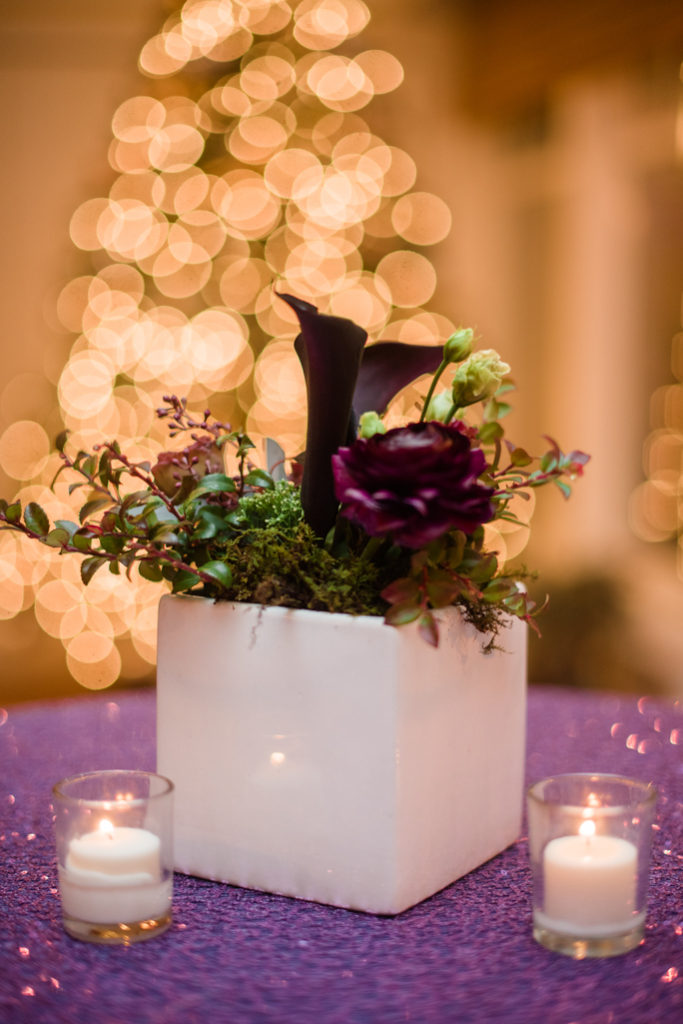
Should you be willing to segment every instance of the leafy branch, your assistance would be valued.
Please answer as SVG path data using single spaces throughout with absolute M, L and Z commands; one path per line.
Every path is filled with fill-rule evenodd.
M 160 418 L 169 417 L 171 437 L 188 431 L 193 443 L 178 451 L 162 453 L 154 467 L 147 462 L 133 462 L 120 449 L 118 442 L 106 442 L 72 456 L 66 451 L 67 434 L 59 435 L 57 446 L 62 463 L 54 479 L 67 470 L 81 478 L 69 484 L 68 494 L 86 486 L 89 492 L 76 521 L 61 519 L 53 523 L 38 502 L 20 503 L 0 500 L 0 529 L 11 529 L 61 552 L 82 555 L 81 578 L 86 585 L 105 564 L 114 575 L 124 571 L 129 578 L 135 564 L 142 579 L 170 582 L 174 594 L 202 586 L 202 592 L 217 597 L 226 596 L 232 583 L 231 569 L 221 557 L 214 557 L 216 543 L 240 532 L 233 515 L 240 499 L 274 487 L 271 476 L 247 462 L 252 441 L 205 414 L 202 420 L 194 420 L 187 412 L 184 401 L 171 396 L 168 407 L 159 410 Z M 239 461 L 236 479 L 221 472 L 206 472 L 223 463 L 221 451 L 225 444 L 233 444 Z M 132 480 L 142 489 L 126 489 Z

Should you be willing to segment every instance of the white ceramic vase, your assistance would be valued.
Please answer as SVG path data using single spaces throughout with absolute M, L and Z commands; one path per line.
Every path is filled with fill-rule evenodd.
M 412 627 L 392 628 L 375 618 L 221 602 L 193 597 L 165 596 L 160 604 L 157 695 L 157 770 L 175 783 L 175 865 L 177 871 L 248 887 L 378 914 L 395 914 L 428 897 L 503 850 L 518 837 L 521 825 L 525 740 L 526 626 L 514 618 L 498 637 L 502 649 L 485 655 L 482 638 L 453 607 L 439 612 L 441 637 L 438 649 L 431 648 Z

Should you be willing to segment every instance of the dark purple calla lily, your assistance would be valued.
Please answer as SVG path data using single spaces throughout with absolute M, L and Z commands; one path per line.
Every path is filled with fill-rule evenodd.
M 287 294 L 279 294 L 297 316 L 302 331 L 295 340 L 295 348 L 304 372 L 308 403 L 306 446 L 301 496 L 305 519 L 316 533 L 323 536 L 334 525 L 338 509 L 332 469 L 332 456 L 342 445 L 353 443 L 358 417 L 367 411 L 383 412 L 393 397 L 420 374 L 436 371 L 443 356 L 443 346 L 421 346 L 392 342 L 379 343 L 364 350 L 367 332 L 348 319 L 319 313 L 314 305 Z
M 295 341 L 295 348 L 303 369 L 307 388 L 308 410 L 305 457 L 301 491 L 301 498 L 305 519 L 318 535 L 326 534 L 335 521 L 338 505 L 334 490 L 331 455 L 348 440 L 349 427 L 352 420 L 352 401 L 367 333 L 348 319 L 318 313 L 316 307 L 293 296 L 282 293 L 281 297 L 296 313 L 301 329 Z
M 443 345 L 418 345 L 396 342 L 381 342 L 365 348 L 353 398 L 353 412 L 358 419 L 366 411 L 374 411 L 381 415 L 400 390 L 422 375 L 435 372 L 443 357 Z

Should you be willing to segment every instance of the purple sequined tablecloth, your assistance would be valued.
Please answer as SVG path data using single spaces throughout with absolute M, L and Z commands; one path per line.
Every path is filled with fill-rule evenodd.
M 503 1022 L 507 1024 L 677 1024 L 683 1020 L 683 708 L 663 701 L 537 688 L 529 694 L 527 781 L 564 771 L 610 771 L 654 781 L 660 792 L 651 869 L 650 898 L 646 938 L 639 948 L 620 958 L 577 962 L 544 950 L 532 940 L 528 851 L 525 837 L 487 864 L 420 905 L 395 918 L 380 918 L 175 875 L 174 925 L 164 936 L 128 948 L 95 946 L 74 941 L 62 930 L 50 807 L 50 785 L 71 773 L 105 767 L 154 769 L 154 695 L 150 692 L 113 694 L 0 709 L 0 1021 L 82 1024 L 262 1024 L 343 1024 Z

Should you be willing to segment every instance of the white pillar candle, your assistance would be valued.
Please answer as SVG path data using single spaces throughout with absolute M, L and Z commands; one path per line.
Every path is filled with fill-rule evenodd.
M 613 935 L 632 929 L 644 915 L 636 915 L 637 851 L 635 845 L 624 839 L 607 835 L 595 835 L 595 822 L 588 820 L 580 826 L 580 834 L 552 839 L 546 846 L 543 856 L 544 896 L 543 911 L 535 913 L 538 923 L 553 931 L 586 938 Z
M 161 866 L 159 837 L 143 828 L 116 827 L 104 818 L 97 829 L 70 841 L 64 865 L 59 874 L 62 903 L 65 915 L 81 921 L 99 924 L 132 923 L 164 916 L 171 907 L 172 877 L 164 881 Z

